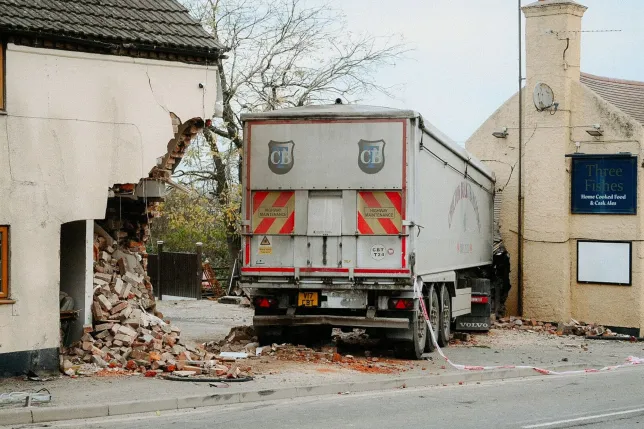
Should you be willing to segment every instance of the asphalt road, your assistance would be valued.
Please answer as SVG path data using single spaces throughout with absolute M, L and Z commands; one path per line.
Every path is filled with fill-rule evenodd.
M 527 429 L 576 428 L 581 427 L 593 429 L 616 428 L 624 429 L 644 427 L 644 368 L 636 367 L 613 372 L 575 376 L 551 376 L 476 384 L 454 385 L 417 389 L 402 389 L 394 391 L 336 395 L 332 396 L 198 409 L 97 419 L 50 423 L 46 425 L 26 425 L 13 427 L 91 428 L 110 429 L 136 428 L 147 429 L 212 428 L 217 427 L 229 429 L 248 428 L 305 428 L 312 429 L 345 428 L 371 429 L 378 428 L 523 428 Z

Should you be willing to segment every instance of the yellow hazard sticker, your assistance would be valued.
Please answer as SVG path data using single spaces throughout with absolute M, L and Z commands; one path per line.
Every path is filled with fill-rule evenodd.
M 268 255 L 272 254 L 272 246 L 268 237 L 264 236 L 260 243 L 258 251 L 259 254 L 264 255 Z

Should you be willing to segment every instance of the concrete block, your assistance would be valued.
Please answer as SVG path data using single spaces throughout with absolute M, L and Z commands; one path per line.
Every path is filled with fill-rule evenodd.
M 97 298 L 103 308 L 108 311 L 111 310 L 112 306 L 112 305 L 108 299 L 103 295 L 98 295 L 98 297 Z
M 94 273 L 94 279 L 99 279 L 103 281 L 103 282 L 110 283 L 112 279 L 112 275 L 104 273 Z
M 32 409 L 34 423 L 64 420 L 80 419 L 102 417 L 108 416 L 108 405 L 83 405 L 83 406 L 37 408 Z
M 217 302 L 221 304 L 232 304 L 237 305 L 241 303 L 241 297 L 235 296 L 224 296 L 219 298 Z
M 126 272 L 122 277 L 123 280 L 133 286 L 136 286 L 143 281 L 143 277 L 138 275 L 131 272 Z
M 95 331 L 98 332 L 107 330 L 111 329 L 114 325 L 114 323 L 112 322 L 107 322 L 109 323 L 97 324 L 95 327 Z
M 131 328 L 127 326 L 121 326 L 118 332 L 127 336 L 136 338 L 138 336 L 136 331 Z
M 23 424 L 32 423 L 33 421 L 32 413 L 31 409 L 21 408 L 23 409 L 14 409 L 0 410 L 0 421 L 3 425 L 18 424 Z
M 109 416 L 129 414 L 150 412 L 170 410 L 176 410 L 178 402 L 176 398 L 169 398 L 165 399 L 160 399 L 144 401 L 134 401 L 109 404 Z

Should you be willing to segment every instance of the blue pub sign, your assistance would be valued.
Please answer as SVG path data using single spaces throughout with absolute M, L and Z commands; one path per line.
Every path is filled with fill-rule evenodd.
M 599 155 L 575 154 L 572 157 L 571 209 L 572 214 L 636 214 L 637 208 L 637 157 L 629 154 Z

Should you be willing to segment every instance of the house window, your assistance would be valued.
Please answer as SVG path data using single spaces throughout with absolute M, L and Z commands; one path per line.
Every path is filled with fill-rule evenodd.
M 5 299 L 9 297 L 8 271 L 9 241 L 9 227 L 5 226 L 0 226 L 0 299 Z

